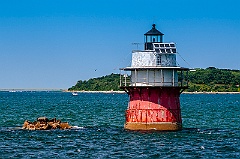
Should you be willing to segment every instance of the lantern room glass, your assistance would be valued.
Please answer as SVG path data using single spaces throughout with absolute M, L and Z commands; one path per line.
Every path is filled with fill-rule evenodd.
M 161 44 L 162 40 L 162 35 L 145 35 L 145 43 L 159 43 L 160 42 Z

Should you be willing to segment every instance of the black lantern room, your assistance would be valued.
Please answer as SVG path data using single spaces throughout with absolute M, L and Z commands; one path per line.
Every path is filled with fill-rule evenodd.
M 163 41 L 163 36 L 164 34 L 159 31 L 155 28 L 156 26 L 154 23 L 152 26 L 152 29 L 148 31 L 148 32 L 144 34 L 145 38 L 145 50 L 152 50 L 153 48 L 152 42 L 153 43 L 162 43 Z

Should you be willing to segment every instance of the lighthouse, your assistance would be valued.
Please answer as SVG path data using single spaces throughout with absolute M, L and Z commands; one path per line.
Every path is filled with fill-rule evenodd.
M 173 131 L 182 130 L 182 123 L 180 103 L 180 95 L 188 86 L 187 76 L 189 69 L 178 66 L 176 60 L 176 52 L 177 54 L 176 44 L 172 42 L 163 42 L 163 36 L 164 34 L 157 30 L 155 24 L 153 24 L 151 29 L 146 33 L 144 35 L 144 50 L 132 50 L 132 57 L 131 66 L 123 68 L 121 68 L 120 82 L 120 86 L 129 96 L 129 100 L 128 107 L 125 113 L 125 129 L 132 130 L 152 130 Z

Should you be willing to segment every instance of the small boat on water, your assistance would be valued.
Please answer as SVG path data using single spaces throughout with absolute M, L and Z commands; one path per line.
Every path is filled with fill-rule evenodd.
M 72 92 L 73 97 L 74 96 L 77 96 L 79 94 L 76 92 Z

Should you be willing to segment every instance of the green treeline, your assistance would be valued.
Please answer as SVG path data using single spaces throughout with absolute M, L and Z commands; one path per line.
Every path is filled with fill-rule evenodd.
M 219 69 L 218 69 L 214 67 L 210 67 L 206 69 L 196 69 L 196 71 L 194 72 L 189 72 L 189 78 L 188 76 L 189 84 L 189 89 L 187 90 L 185 90 L 191 92 L 195 91 L 218 92 L 240 92 L 239 86 L 240 82 L 240 70 Z
M 111 91 L 111 90 L 115 91 L 120 90 L 119 85 L 120 78 L 120 74 L 110 74 L 112 75 L 108 75 L 97 78 L 92 78 L 86 81 L 87 80 L 81 81 L 83 80 L 79 80 L 75 86 L 73 86 L 67 90 L 71 91 L 75 90 L 76 91 L 83 91 L 81 90 L 90 91 Z
M 194 91 L 202 92 L 206 91 L 207 92 L 240 92 L 240 86 L 239 88 L 240 80 L 240 70 L 218 69 L 214 67 L 208 67 L 210 68 L 202 69 L 194 69 L 197 71 L 191 71 L 188 73 L 189 87 L 190 88 L 185 91 L 192 92 L 196 92 Z M 120 90 L 119 85 L 120 75 L 118 74 L 112 74 L 97 78 L 92 78 L 86 81 L 79 80 L 76 85 L 68 89 L 70 91 L 83 91 L 81 90 L 90 91 L 112 91 L 110 90 L 116 91 Z

